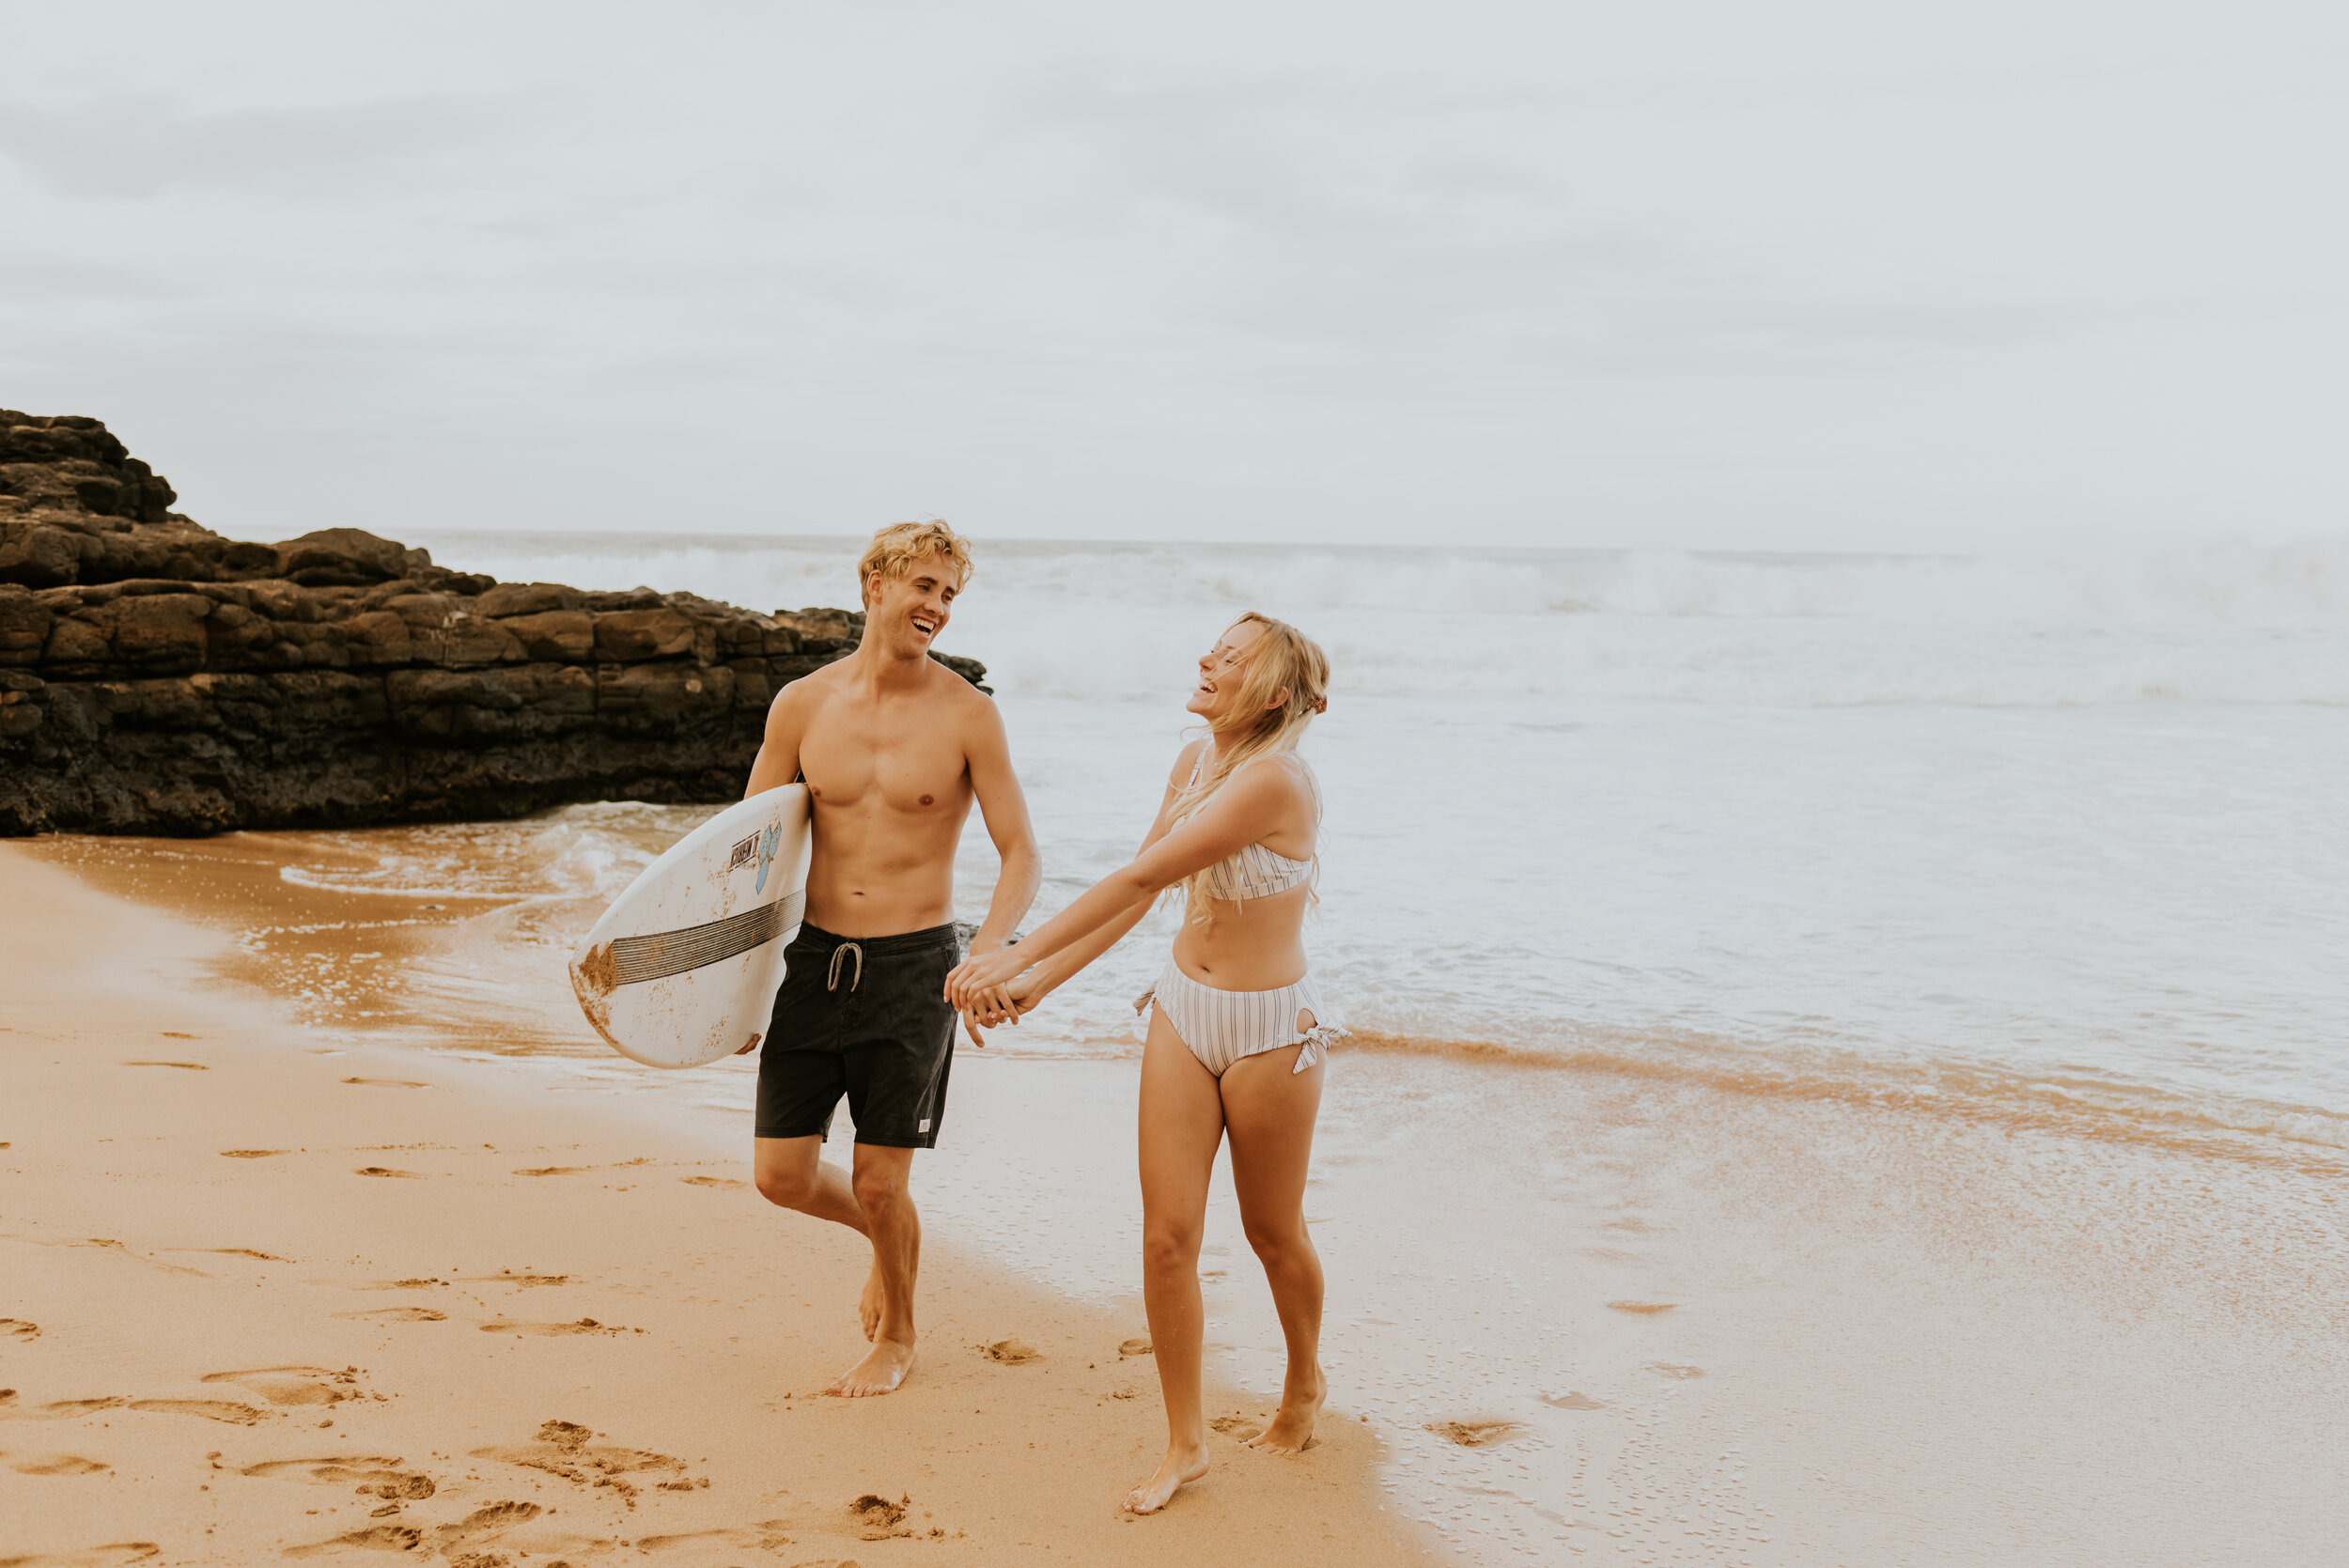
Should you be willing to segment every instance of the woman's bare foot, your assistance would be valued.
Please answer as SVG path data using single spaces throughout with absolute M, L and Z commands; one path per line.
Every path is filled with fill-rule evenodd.
M 1181 1485 L 1199 1479 L 1207 1473 L 1209 1463 L 1207 1452 L 1203 1443 L 1170 1449 L 1159 1468 L 1148 1481 L 1128 1493 L 1122 1505 L 1127 1511 L 1139 1514 L 1151 1514 L 1162 1509 Z
M 863 1397 L 889 1393 L 898 1388 L 917 1361 L 915 1345 L 890 1340 L 878 1340 L 866 1357 L 825 1389 L 825 1393 L 842 1397 Z
M 869 1272 L 860 1298 L 859 1311 L 863 1336 L 869 1343 L 876 1340 L 883 1311 L 883 1283 L 879 1266 L 877 1261 Z
M 1244 1445 L 1263 1453 L 1290 1454 L 1300 1452 L 1311 1443 L 1318 1413 L 1326 1396 L 1326 1381 L 1316 1365 L 1312 1370 L 1311 1386 L 1302 1389 L 1285 1389 L 1281 1406 L 1273 1421 L 1262 1433 L 1247 1440 Z

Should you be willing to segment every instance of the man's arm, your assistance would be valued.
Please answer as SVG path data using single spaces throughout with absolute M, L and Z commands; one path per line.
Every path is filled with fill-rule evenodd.
M 744 799 L 797 781 L 800 771 L 800 748 L 806 725 L 805 703 L 800 681 L 786 685 L 770 705 L 760 749 L 754 760 L 745 792 Z
M 975 799 L 1002 864 L 987 917 L 972 940 L 972 953 L 986 953 L 1003 947 L 1033 903 L 1040 884 L 1040 861 L 1025 800 L 1010 760 L 1008 739 L 999 712 L 992 701 L 982 701 L 966 747 L 966 759 Z

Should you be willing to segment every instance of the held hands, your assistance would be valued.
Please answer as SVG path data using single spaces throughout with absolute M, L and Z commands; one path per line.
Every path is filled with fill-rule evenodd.
M 944 987 L 944 999 L 965 1014 L 982 1010 L 981 1004 L 989 993 L 995 993 L 1003 1006 L 1008 1007 L 1015 1021 L 1019 1009 L 1010 1006 L 1010 997 L 1002 990 L 1028 966 L 1015 950 L 1004 948 L 972 955 L 957 967 L 948 976 Z
M 1019 1023 L 1022 1010 L 1003 987 L 995 987 L 977 996 L 970 1004 L 958 1006 L 966 1032 L 974 1046 L 984 1048 L 987 1043 L 981 1029 Z

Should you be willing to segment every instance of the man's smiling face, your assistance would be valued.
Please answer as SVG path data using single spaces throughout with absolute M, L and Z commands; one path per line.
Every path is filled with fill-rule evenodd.
M 866 585 L 868 635 L 878 636 L 885 648 L 898 657 L 912 658 L 926 654 L 950 619 L 952 604 L 957 594 L 957 575 L 951 561 L 932 553 L 913 560 L 904 577 L 893 577 L 877 570 L 869 575 Z

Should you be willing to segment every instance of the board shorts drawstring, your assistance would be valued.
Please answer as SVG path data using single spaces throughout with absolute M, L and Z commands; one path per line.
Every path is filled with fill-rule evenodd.
M 853 995 L 861 982 L 863 956 L 862 947 L 856 941 L 842 941 L 832 952 L 828 968 L 827 991 L 835 991 L 844 955 L 854 954 L 856 964 L 851 976 L 850 990 Z

